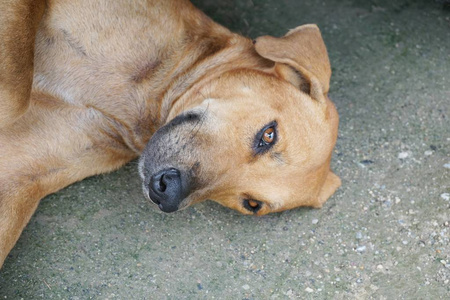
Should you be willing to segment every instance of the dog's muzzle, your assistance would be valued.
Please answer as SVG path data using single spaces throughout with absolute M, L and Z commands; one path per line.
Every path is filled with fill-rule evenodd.
M 179 170 L 172 168 L 168 168 L 160 171 L 152 175 L 149 184 L 149 195 L 152 201 L 159 206 L 161 210 L 168 213 L 177 211 L 181 202 L 189 195 L 190 190 L 186 181 Z

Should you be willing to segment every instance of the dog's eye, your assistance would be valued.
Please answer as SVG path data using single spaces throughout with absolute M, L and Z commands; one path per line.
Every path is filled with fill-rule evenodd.
M 273 144 L 275 144 L 277 137 L 277 133 L 276 128 L 277 124 L 276 121 L 274 121 L 264 126 L 256 136 L 255 140 L 256 144 L 255 150 L 257 154 L 259 154 L 263 153 L 269 149 Z
M 270 144 L 274 141 L 275 135 L 275 131 L 273 127 L 269 127 L 264 131 L 263 136 L 261 140 L 261 142 L 265 143 L 266 144 Z
M 259 142 L 258 147 L 262 147 L 270 145 L 274 143 L 276 135 L 275 128 L 276 127 L 272 126 L 267 128 L 265 127 L 262 132 L 262 135 Z
M 262 206 L 262 202 L 252 199 L 244 199 L 243 202 L 243 206 L 248 210 L 254 213 L 258 212 L 261 208 Z

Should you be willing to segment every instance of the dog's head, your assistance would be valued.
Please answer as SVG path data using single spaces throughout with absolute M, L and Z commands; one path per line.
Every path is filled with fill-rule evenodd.
M 335 108 L 327 96 L 331 71 L 326 49 L 319 30 L 315 25 L 305 25 L 292 30 L 282 38 L 265 36 L 257 39 L 254 46 L 259 55 L 273 62 L 273 67 L 267 70 L 237 69 L 226 72 L 203 87 L 186 101 L 181 113 L 169 115 L 169 122 L 158 130 L 150 140 L 141 158 L 140 169 L 145 192 L 163 211 L 172 212 L 203 200 L 210 199 L 246 214 L 265 214 L 301 206 L 320 207 L 340 185 L 340 179 L 330 171 L 330 160 L 337 136 L 338 116 Z

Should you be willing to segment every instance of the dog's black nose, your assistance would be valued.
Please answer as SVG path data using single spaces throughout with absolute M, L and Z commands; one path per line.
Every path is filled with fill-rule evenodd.
M 178 210 L 179 205 L 184 198 L 188 195 L 188 190 L 186 182 L 183 181 L 180 171 L 174 168 L 169 168 L 156 173 L 151 177 L 149 189 L 149 195 L 153 202 L 157 204 L 161 210 L 168 213 Z

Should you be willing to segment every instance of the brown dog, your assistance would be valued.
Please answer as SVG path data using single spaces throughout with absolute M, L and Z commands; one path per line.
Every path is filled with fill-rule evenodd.
M 0 2 L 0 194 L 0 267 L 35 210 L 41 198 L 85 177 L 114 170 L 142 154 L 139 166 L 145 194 L 164 211 L 171 212 L 206 199 L 211 199 L 246 214 L 265 214 L 301 206 L 320 207 L 340 185 L 340 179 L 328 169 L 337 134 L 338 116 L 334 106 L 327 97 L 331 72 L 327 52 L 318 28 L 314 25 L 299 26 L 281 38 L 262 36 L 254 42 L 231 32 L 211 20 L 185 0 L 122 1 L 20 0 Z

